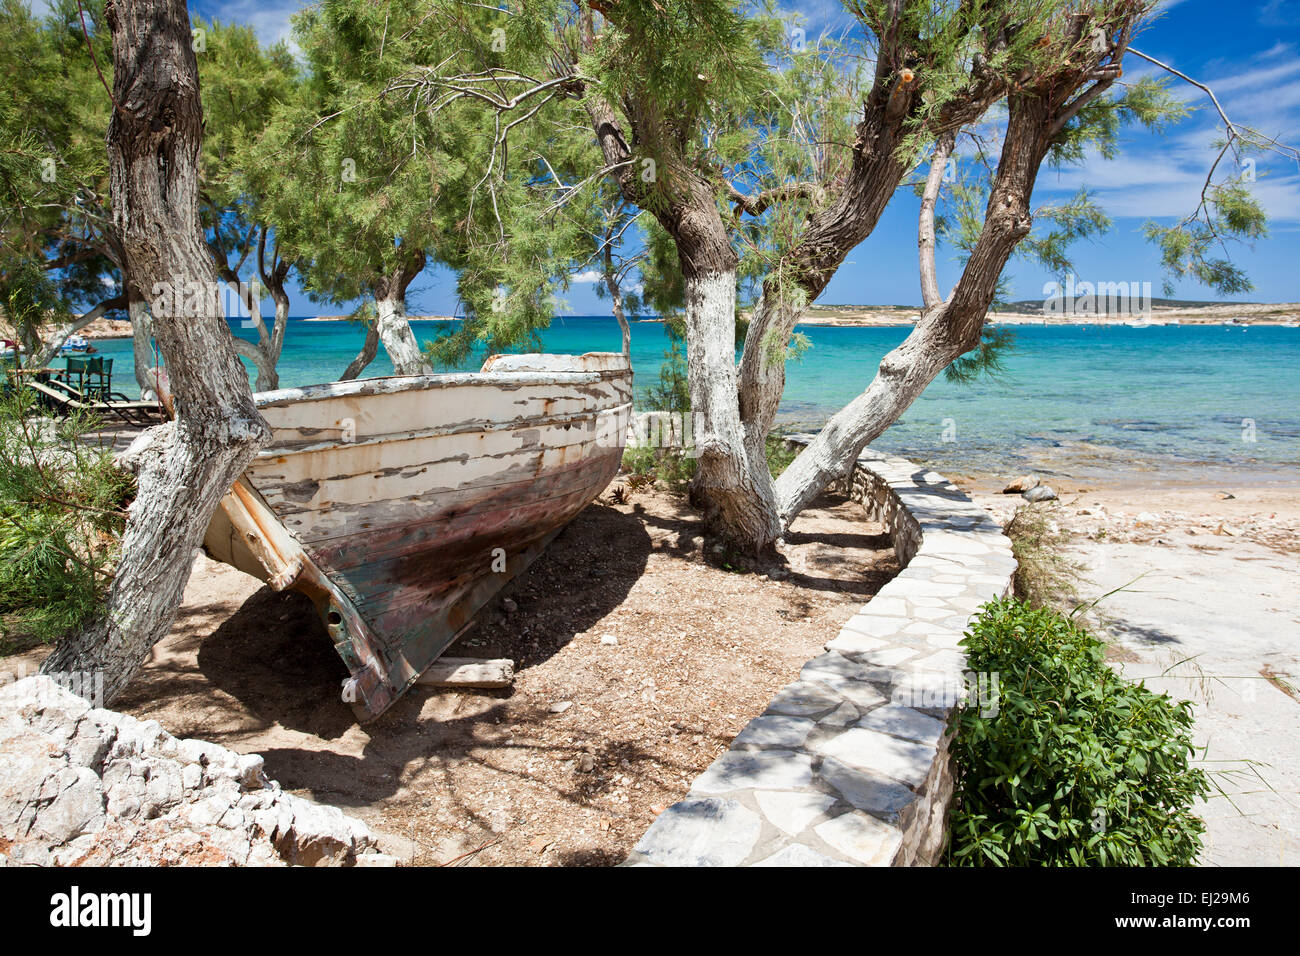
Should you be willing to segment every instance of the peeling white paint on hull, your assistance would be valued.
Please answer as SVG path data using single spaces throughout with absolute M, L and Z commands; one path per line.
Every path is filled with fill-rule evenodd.
M 492 356 L 480 372 L 378 378 L 259 393 L 256 401 L 275 436 L 224 499 L 203 542 L 208 553 L 281 589 L 293 587 L 311 596 L 352 676 L 343 691 L 363 720 L 380 715 L 451 644 L 480 608 L 543 550 L 547 542 L 609 483 L 619 467 L 631 414 L 633 377 L 625 354 L 589 353 L 581 356 L 543 355 Z

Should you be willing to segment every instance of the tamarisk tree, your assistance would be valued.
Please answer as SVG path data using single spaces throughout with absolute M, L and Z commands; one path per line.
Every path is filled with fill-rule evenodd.
M 238 353 L 252 362 L 256 372 L 257 391 L 278 388 L 277 365 L 283 346 L 290 309 L 287 280 L 295 264 L 282 254 L 279 233 L 268 219 L 261 200 L 244 171 L 250 159 L 252 145 L 265 128 L 276 108 L 294 99 L 298 68 L 283 41 L 264 50 L 251 27 L 196 20 L 195 36 L 203 38 L 198 56 L 206 127 L 202 157 L 201 211 L 205 222 L 209 248 L 219 275 L 226 281 L 248 315 L 241 320 L 256 331 L 256 342 L 236 336 L 232 341 Z M 269 330 L 261 312 L 261 292 L 271 296 L 274 315 Z M 252 274 L 254 281 L 243 281 L 246 271 Z
M 933 379 L 965 355 L 986 348 L 985 320 L 1007 262 L 1018 250 L 1060 261 L 1065 244 L 1102 221 L 1086 200 L 1051 210 L 1035 234 L 1032 195 L 1042 165 L 1080 162 L 1088 145 L 1113 156 L 1120 127 L 1129 121 L 1159 127 L 1184 111 L 1161 81 L 1118 84 L 1135 33 L 1153 13 L 1157 0 L 932 2 L 915 0 L 845 0 L 858 31 L 848 59 L 868 64 L 848 123 L 833 109 L 853 80 L 801 64 L 808 56 L 827 58 L 826 48 L 781 50 L 781 21 L 725 0 L 591 0 L 525 4 L 506 23 L 506 49 L 535 51 L 532 68 L 496 66 L 485 45 L 428 80 L 449 86 L 487 75 L 510 92 L 489 106 L 501 124 L 516 122 L 560 90 L 599 151 L 588 167 L 610 178 L 627 201 L 648 212 L 676 245 L 683 285 L 691 396 L 698 466 L 693 491 L 718 529 L 748 550 L 763 552 L 828 484 L 846 474 L 863 448 L 897 420 Z M 788 347 L 802 312 L 821 294 L 851 251 L 874 231 L 886 207 L 929 153 L 917 239 L 923 310 L 911 334 L 884 358 L 862 394 L 837 413 L 776 481 L 763 451 L 783 393 Z M 974 218 L 965 217 L 961 276 L 945 297 L 939 289 L 934 259 L 936 209 L 942 201 L 943 169 L 958 137 L 992 119 L 1001 135 Z M 1207 193 L 1207 214 L 1183 229 L 1153 230 L 1168 265 L 1224 291 L 1239 291 L 1240 274 L 1209 256 L 1214 241 L 1259 236 L 1264 214 L 1249 195 L 1228 185 Z M 733 344 L 738 283 L 746 275 L 760 289 L 739 362 Z M 777 216 L 776 240 L 755 246 L 748 230 Z M 1229 149 L 1262 138 L 1229 123 Z M 796 133 L 810 146 L 799 159 L 785 147 Z M 795 82 L 811 84 L 818 95 L 800 99 Z M 445 16 L 454 20 L 463 4 L 447 0 Z
M 0 260 L 0 304 L 26 352 L 25 363 L 35 369 L 49 364 L 67 339 L 97 319 L 129 306 L 123 253 L 107 223 L 110 215 L 103 138 L 109 117 L 106 97 L 87 97 L 84 91 L 98 86 L 96 62 L 111 66 L 102 2 L 88 2 L 80 12 L 74 0 L 59 0 L 43 20 L 35 17 L 25 4 L 11 1 L 0 4 L 0 71 L 6 78 L 4 103 L 0 107 L 0 139 L 3 143 L 3 193 L 0 197 L 0 233 L 4 238 Z
M 246 373 L 236 357 L 218 295 L 211 295 L 196 314 L 183 315 L 166 308 L 153 312 L 153 332 L 167 365 L 175 419 L 143 433 L 125 455 L 136 470 L 138 493 L 130 508 L 119 561 L 104 611 L 90 626 L 60 642 L 42 665 L 43 672 L 98 670 L 104 673 L 104 690 L 109 701 L 122 690 L 173 621 L 197 549 L 219 501 L 258 450 L 270 440 L 270 430 L 255 408 Z M 112 37 L 113 76 L 108 146 L 113 232 L 124 251 L 127 270 L 144 287 L 195 283 L 215 291 L 221 284 L 208 251 L 199 211 L 199 168 L 204 119 L 185 0 L 114 0 L 105 17 Z
M 277 111 L 260 140 L 247 178 L 269 212 L 286 255 L 304 265 L 306 290 L 329 301 L 342 302 L 361 292 L 374 300 L 374 330 L 399 375 L 429 371 L 433 362 L 415 338 L 406 315 L 407 290 L 431 261 L 459 270 L 468 309 L 500 313 L 506 300 L 539 302 L 541 295 L 518 288 L 501 289 L 507 253 L 501 249 L 501 222 L 510 219 L 516 238 L 516 258 L 531 245 L 536 262 L 549 258 L 548 230 L 530 230 L 527 219 L 511 215 L 520 182 L 498 189 L 495 175 L 483 176 L 484 167 L 512 168 L 512 157 L 492 150 L 495 142 L 468 99 L 407 97 L 425 63 L 439 63 L 455 51 L 455 38 L 423 3 L 405 0 L 379 6 L 355 0 L 339 0 L 303 10 L 294 17 L 294 33 L 311 71 L 298 97 Z M 490 18 L 496 11 L 479 10 L 479 18 Z

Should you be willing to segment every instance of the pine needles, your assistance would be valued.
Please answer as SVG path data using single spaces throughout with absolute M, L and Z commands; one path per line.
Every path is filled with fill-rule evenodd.
M 39 643 L 50 643 L 90 621 L 106 596 L 125 524 L 126 507 L 134 493 L 134 479 L 116 467 L 110 451 L 87 443 L 84 438 L 97 422 L 90 416 L 77 416 L 58 422 L 38 417 L 32 395 L 28 390 L 9 391 L 0 400 L 0 652 L 9 653 Z

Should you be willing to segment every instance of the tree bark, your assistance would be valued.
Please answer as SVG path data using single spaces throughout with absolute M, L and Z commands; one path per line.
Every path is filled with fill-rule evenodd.
M 763 450 L 763 436 L 748 435 L 740 414 L 735 351 L 736 295 L 738 259 L 708 183 L 681 167 L 671 173 L 682 184 L 682 202 L 655 215 L 675 239 L 684 280 L 688 375 L 697 466 L 691 497 L 703 508 L 708 522 L 735 544 L 755 554 L 768 550 L 780 533 L 773 483 Z
M 134 375 L 142 397 L 147 399 L 155 396 L 153 380 L 149 373 L 154 363 L 152 344 L 152 321 L 147 302 L 133 289 L 128 289 L 128 309 L 132 326 L 134 369 Z
M 169 631 L 198 547 L 217 504 L 259 448 L 270 442 L 270 430 L 257 412 L 243 368 L 235 354 L 216 293 L 201 315 L 174 315 L 171 310 L 154 311 L 154 334 L 166 362 L 175 419 L 145 433 L 133 444 L 130 457 L 137 463 L 137 496 L 130 509 L 119 562 L 104 613 L 80 633 L 61 641 L 43 664 L 42 672 L 101 671 L 107 701 L 117 696 L 143 663 L 153 645 Z M 206 247 L 198 209 L 199 154 L 203 120 L 189 15 L 184 0 L 115 0 L 105 12 L 113 43 L 113 112 L 107 139 L 114 228 L 124 248 L 126 271 L 141 290 L 196 281 L 219 290 L 218 277 Z
M 1012 252 L 1033 226 L 1028 204 L 1036 177 L 1050 141 L 1051 101 L 1032 94 L 1014 94 L 1009 99 L 1009 119 L 982 232 L 949 299 L 926 309 L 917 325 L 901 345 L 883 358 L 869 388 L 829 420 L 819 434 L 776 481 L 776 494 L 783 524 L 788 525 L 830 482 L 846 475 L 863 449 L 895 422 L 936 376 L 954 360 L 979 344 L 986 316 L 1000 276 Z
M 357 378 L 360 374 L 376 357 L 380 341 L 380 338 L 376 322 L 369 320 L 366 324 L 366 336 L 361 350 L 340 376 L 340 381 L 348 381 Z
M 935 259 L 936 237 L 934 220 L 936 207 L 946 165 L 955 143 L 955 135 L 948 133 L 940 136 L 936 144 L 921 200 L 918 227 L 918 264 L 920 273 L 923 308 L 929 309 L 938 305 L 942 300 L 938 283 Z
M 771 545 L 787 523 L 833 479 L 844 474 L 866 443 L 890 425 L 944 366 L 979 343 L 984 317 L 1006 258 L 1029 228 L 1027 202 L 1060 106 L 1096 68 L 1105 51 L 1078 57 L 1085 17 L 1071 18 L 1069 35 L 1059 39 L 1061 57 L 1046 56 L 1040 76 L 1010 76 L 988 65 L 1020 27 L 1011 10 L 966 8 L 953 21 L 976 48 L 963 89 L 930 113 L 923 91 L 936 71 L 951 70 L 950 45 L 919 36 L 899 0 L 860 7 L 856 14 L 878 39 L 874 76 L 855 135 L 849 169 L 828 183 L 795 183 L 750 197 L 724 186 L 735 215 L 761 213 L 774 198 L 809 197 L 815 201 L 779 264 L 765 279 L 737 371 L 732 338 L 736 264 L 711 186 L 684 156 L 687 139 L 678 126 L 658 114 L 655 97 L 629 92 L 619 102 L 627 123 L 608 101 L 588 91 L 583 101 L 605 161 L 625 199 L 651 211 L 676 241 L 686 287 L 688 356 L 699 466 L 694 488 L 726 535 L 756 552 Z M 872 233 L 911 165 L 907 141 L 919 128 L 945 140 L 1007 96 L 1012 116 L 983 233 L 949 302 L 930 302 L 912 335 L 884 360 L 867 391 L 833 418 L 817 439 L 774 484 L 763 452 L 784 390 L 786 350 L 802 310 L 819 296 L 851 250 Z M 637 182 L 637 157 L 653 155 L 660 167 L 653 190 Z M 589 18 L 580 22 L 584 47 L 596 42 Z M 925 284 L 926 300 L 938 300 L 936 281 Z M 617 22 L 620 7 L 597 8 Z
M 397 375 L 413 375 L 431 372 L 432 368 L 421 349 L 407 319 L 404 298 L 376 298 L 377 317 L 375 327 Z
M 259 274 L 263 284 L 270 292 L 274 305 L 274 320 L 269 340 L 263 344 L 268 357 L 269 372 L 264 383 L 260 380 L 256 386 L 258 391 L 267 391 L 279 388 L 278 364 L 282 351 L 290 309 L 290 300 L 284 284 L 292 264 L 279 258 L 279 244 L 276 240 L 269 269 L 266 264 L 265 249 L 267 230 L 264 226 L 259 240 L 258 259 Z
M 273 390 L 279 387 L 277 366 L 282 349 L 289 313 L 290 301 L 284 284 L 292 264 L 279 258 L 277 241 L 272 253 L 272 261 L 268 267 L 266 256 L 267 226 L 261 226 L 257 250 L 257 265 L 261 284 L 272 296 L 275 311 L 272 329 L 268 331 L 261 314 L 261 305 L 251 286 L 244 287 L 242 294 L 251 321 L 258 334 L 258 341 L 254 343 L 237 336 L 232 339 L 237 353 L 249 359 L 256 369 L 255 389 L 259 392 Z M 219 274 L 235 289 L 240 289 L 240 278 L 215 249 L 210 249 Z
M 635 133 L 662 148 L 653 188 L 641 179 L 617 112 L 599 96 L 588 96 L 583 103 L 602 153 L 623 198 L 650 212 L 674 240 L 684 281 L 688 374 L 697 469 L 691 488 L 692 501 L 703 510 L 707 523 L 738 546 L 754 554 L 769 550 L 780 533 L 773 483 L 763 449 L 765 433 L 755 442 L 741 422 L 735 356 L 736 291 L 738 259 L 715 198 L 713 185 L 677 147 L 672 132 L 648 105 L 633 98 L 626 103 Z M 584 23 L 586 42 L 590 41 L 590 23 Z
M 607 290 L 611 296 L 612 310 L 620 327 L 622 338 L 622 350 L 624 355 L 630 355 L 630 327 L 626 317 L 621 289 L 613 260 L 610 237 L 607 236 L 604 251 L 604 271 L 603 275 Z
M 393 365 L 395 374 L 404 375 L 426 374 L 432 371 L 432 367 L 415 337 L 406 315 L 406 292 L 409 285 L 423 269 L 426 261 L 425 254 L 421 251 L 374 283 L 374 291 L 377 315 L 375 325 L 380 339 Z

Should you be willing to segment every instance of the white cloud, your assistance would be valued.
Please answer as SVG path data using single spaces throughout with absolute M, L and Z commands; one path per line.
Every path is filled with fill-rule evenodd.
M 573 276 L 570 282 L 580 284 L 595 283 L 603 281 L 603 276 L 598 270 L 588 270 Z
M 1161 218 L 1186 216 L 1196 208 L 1206 177 L 1223 141 L 1223 122 L 1205 93 L 1172 77 L 1171 90 L 1196 110 L 1185 120 L 1162 135 L 1135 129 L 1124 132 L 1120 155 L 1109 162 L 1092 152 L 1082 166 L 1057 172 L 1046 170 L 1039 177 L 1035 202 L 1053 201 L 1086 185 L 1112 217 Z M 1263 51 L 1240 61 L 1213 60 L 1198 69 L 1161 57 L 1212 88 L 1233 123 L 1255 129 L 1291 145 L 1298 145 L 1293 131 L 1300 127 L 1300 58 L 1293 43 L 1275 42 Z M 1300 220 L 1300 169 L 1293 159 L 1272 152 L 1255 155 L 1257 178 L 1251 188 L 1273 223 L 1280 228 Z M 1222 159 L 1214 177 L 1218 180 L 1241 174 L 1231 153 Z M 1124 79 L 1164 73 L 1153 65 L 1135 63 Z
M 1270 26 L 1292 26 L 1300 21 L 1300 15 L 1297 11 L 1294 0 L 1268 0 L 1261 8 L 1259 12 L 1259 23 Z
M 230 22 L 252 26 L 262 44 L 270 45 L 283 39 L 295 54 L 299 52 L 291 37 L 290 17 L 308 4 L 294 0 L 231 0 L 204 7 L 200 12 L 207 18 L 215 17 L 224 22 Z

